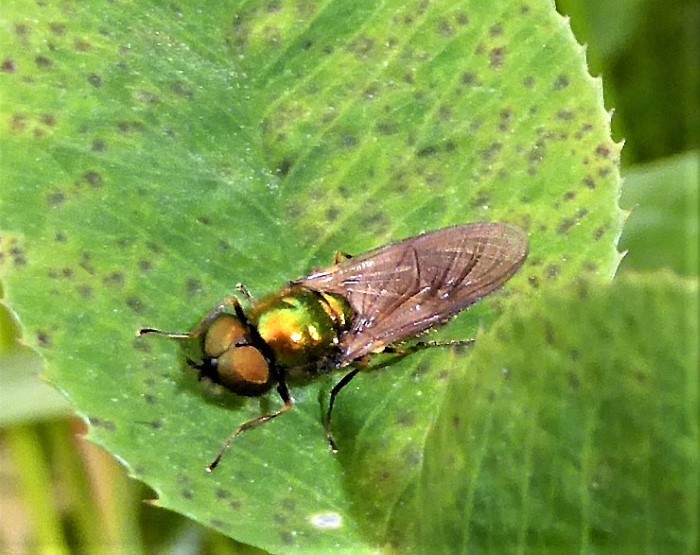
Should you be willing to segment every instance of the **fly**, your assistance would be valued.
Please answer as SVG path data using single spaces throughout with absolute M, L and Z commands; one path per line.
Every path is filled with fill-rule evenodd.
M 207 470 L 212 472 L 236 437 L 291 410 L 295 404 L 286 382 L 291 371 L 302 371 L 311 376 L 346 367 L 352 368 L 331 390 L 325 421 L 326 436 L 332 451 L 337 450 L 331 431 L 332 412 L 337 395 L 357 374 L 371 356 L 380 353 L 408 354 L 428 347 L 461 344 L 472 344 L 473 340 L 446 342 L 418 342 L 403 348 L 397 345 L 447 321 L 480 299 L 500 288 L 524 264 L 528 251 L 528 242 L 524 231 L 511 225 L 494 223 L 474 223 L 454 226 L 422 234 L 389 244 L 355 257 L 338 255 L 334 265 L 294 281 L 277 293 L 255 302 L 243 285 L 237 287 L 251 305 L 245 312 L 236 296 L 228 297 L 216 307 L 190 332 L 174 333 L 144 327 L 138 335 L 156 334 L 178 340 L 199 339 L 202 357 L 199 361 L 187 360 L 202 379 L 207 378 L 241 396 L 260 396 L 275 387 L 284 405 L 280 409 L 245 422 L 230 435 Z

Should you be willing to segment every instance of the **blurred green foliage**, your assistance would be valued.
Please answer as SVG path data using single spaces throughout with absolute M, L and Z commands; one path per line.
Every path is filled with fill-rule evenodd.
M 682 276 L 698 276 L 698 188 L 700 160 L 700 150 L 649 163 L 633 166 L 626 175 L 620 204 L 631 211 L 620 244 L 620 249 L 627 252 L 620 266 L 620 272 L 641 271 L 651 271 L 666 267 Z
M 624 138 L 623 167 L 651 161 L 700 148 L 700 112 L 698 105 L 700 89 L 700 3 L 694 0 L 678 0 L 674 2 L 660 2 L 656 0 L 556 0 L 559 10 L 571 16 L 573 29 L 580 41 L 588 46 L 588 56 L 592 75 L 603 75 L 607 106 L 615 110 L 613 128 L 616 138 Z

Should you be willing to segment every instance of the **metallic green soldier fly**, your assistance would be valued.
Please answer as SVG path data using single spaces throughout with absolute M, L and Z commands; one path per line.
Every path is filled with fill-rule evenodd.
M 528 251 L 528 242 L 524 231 L 511 225 L 492 223 L 475 223 L 444 228 L 392 243 L 355 257 L 342 257 L 332 266 L 291 282 L 281 291 L 255 302 L 243 285 L 238 288 L 250 300 L 251 308 L 246 313 L 235 295 L 226 299 L 206 316 L 194 330 L 184 333 L 169 333 L 150 328 L 141 329 L 138 335 L 155 334 L 179 340 L 198 339 L 201 343 L 201 360 L 187 362 L 198 371 L 200 379 L 207 378 L 238 395 L 259 396 L 275 387 L 284 404 L 278 411 L 263 415 L 240 425 L 226 441 L 215 459 L 206 469 L 212 472 L 234 439 L 246 430 L 261 425 L 292 409 L 295 404 L 286 382 L 290 372 L 302 371 L 311 376 L 346 367 L 352 368 L 331 390 L 325 424 L 328 442 L 333 450 L 337 450 L 331 431 L 331 415 L 337 395 L 357 374 L 371 355 L 382 353 L 408 354 L 426 347 L 459 344 L 472 344 L 473 340 L 444 343 L 419 342 L 404 348 L 395 346 L 445 322 L 472 304 L 501 287 L 524 264 Z

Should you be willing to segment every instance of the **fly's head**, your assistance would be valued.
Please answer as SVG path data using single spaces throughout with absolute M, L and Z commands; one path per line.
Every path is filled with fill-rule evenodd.
M 270 360 L 255 343 L 251 337 L 250 330 L 236 315 L 222 314 L 215 319 L 202 335 L 202 350 L 203 356 L 201 362 L 187 361 L 192 366 L 198 370 L 200 379 L 205 378 L 223 386 L 236 394 L 246 396 L 259 396 L 269 390 L 275 382 Z

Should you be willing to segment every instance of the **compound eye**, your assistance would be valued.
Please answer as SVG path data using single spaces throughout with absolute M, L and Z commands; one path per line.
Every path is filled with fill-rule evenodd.
M 238 342 L 244 339 L 246 329 L 237 317 L 229 314 L 223 314 L 216 319 L 209 327 L 206 331 L 203 344 L 204 356 L 212 358 L 218 358 L 222 355 Z
M 221 383 L 233 392 L 241 395 L 254 396 L 260 395 L 271 387 L 272 383 L 269 363 L 256 347 L 246 345 L 242 346 L 233 346 L 219 357 L 217 363 L 217 370 Z

